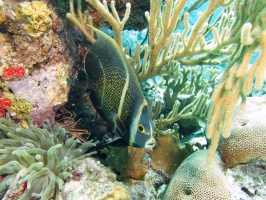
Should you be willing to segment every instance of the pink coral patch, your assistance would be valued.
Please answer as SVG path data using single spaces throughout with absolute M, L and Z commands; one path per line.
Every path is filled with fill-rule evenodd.
M 4 116 L 5 115 L 7 111 L 6 112 L 6 108 L 11 106 L 12 104 L 11 100 L 7 98 L 4 98 L 0 99 L 0 116 Z
M 9 80 L 20 79 L 24 77 L 25 75 L 25 69 L 23 67 L 17 66 L 11 66 L 7 67 L 3 69 L 2 78 L 5 80 Z

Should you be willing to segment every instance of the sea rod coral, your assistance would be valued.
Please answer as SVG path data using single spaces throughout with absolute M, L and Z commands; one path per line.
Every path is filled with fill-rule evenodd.
M 6 191 L 5 199 L 17 199 L 22 200 L 35 198 L 39 198 L 42 200 L 48 200 L 54 197 L 62 188 L 65 180 L 72 176 L 71 172 L 79 160 L 82 158 L 92 155 L 94 152 L 86 153 L 86 151 L 95 145 L 91 140 L 77 147 L 79 140 L 74 140 L 68 137 L 65 131 L 62 127 L 51 127 L 48 121 L 43 125 L 43 128 L 38 128 L 32 124 L 32 123 L 28 117 L 27 120 L 29 127 L 28 129 L 21 128 L 16 124 L 5 118 L 0 118 L 0 175 L 5 178 L 0 183 L 0 195 L 3 197 Z M 13 180 L 17 180 L 16 185 L 19 187 L 26 186 L 25 191 L 18 193 L 11 191 L 14 184 L 10 185 Z
M 261 88 L 265 69 L 266 33 L 266 27 L 265 23 L 266 15 L 266 2 L 262 0 L 255 1 L 251 0 L 212 0 L 204 1 L 196 0 L 187 7 L 189 1 L 185 0 L 176 1 L 172 0 L 150 0 L 150 11 L 144 12 L 149 25 L 149 43 L 142 46 L 137 44 L 136 52 L 128 56 L 128 58 L 140 81 L 146 80 L 157 75 L 167 74 L 174 76 L 176 72 L 176 68 L 171 66 L 171 61 L 175 61 L 179 65 L 185 66 L 206 65 L 222 65 L 226 66 L 225 71 L 219 85 L 216 87 L 212 96 L 212 103 L 210 108 L 207 133 L 207 137 L 212 139 L 208 161 L 209 164 L 216 149 L 221 132 L 224 137 L 228 137 L 231 129 L 232 113 L 238 99 L 241 97 L 244 105 L 247 95 L 251 92 L 254 80 L 256 79 L 256 88 Z M 107 1 L 86 0 L 109 22 L 115 33 L 117 42 L 122 50 L 121 32 L 128 17 L 130 12 L 130 4 L 127 4 L 127 10 L 124 18 L 120 20 L 116 10 L 114 0 L 110 3 L 111 10 L 108 9 Z M 78 12 L 78 18 L 74 19 L 74 12 L 67 17 L 75 20 L 81 30 L 88 38 L 93 36 L 92 31 L 85 28 L 87 22 L 91 23 L 90 17 L 86 13 L 82 14 L 80 6 Z M 193 17 L 193 12 L 200 7 L 204 7 L 204 11 Z
M 220 134 L 226 138 L 230 135 L 232 123 L 233 112 L 239 98 L 241 97 L 242 101 L 241 108 L 244 108 L 247 97 L 252 91 L 253 85 L 255 85 L 256 89 L 262 89 L 265 69 L 266 51 L 266 10 L 266 2 L 262 0 L 256 1 L 247 0 L 245 1 L 236 1 L 235 6 L 236 19 L 234 28 L 232 28 L 230 32 L 236 34 L 231 36 L 237 41 L 235 48 L 230 61 L 228 63 L 220 83 L 215 90 L 212 97 L 212 104 L 210 108 L 210 116 L 207 133 L 207 137 L 212 139 L 210 150 L 210 154 L 208 158 L 208 162 L 209 164 L 217 146 Z

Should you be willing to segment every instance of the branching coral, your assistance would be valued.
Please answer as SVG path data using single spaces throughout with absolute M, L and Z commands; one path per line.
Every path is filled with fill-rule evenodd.
M 98 1 L 92 0 L 85 0 L 88 2 L 106 19 L 108 20 L 112 27 L 115 32 L 116 37 L 116 41 L 120 48 L 122 49 L 122 31 L 125 24 L 128 18 L 129 17 L 131 4 L 129 3 L 126 4 L 126 11 L 123 19 L 121 21 L 118 14 L 115 8 L 115 2 L 111 0 L 111 8 L 112 14 L 109 10 L 107 5 L 107 1 L 104 0 L 103 3 L 97 0 Z M 88 14 L 87 12 L 83 14 L 81 10 L 81 0 L 78 0 L 78 18 L 76 18 L 76 17 L 73 4 L 74 0 L 70 0 L 70 13 L 67 14 L 67 18 L 75 24 L 75 25 L 79 27 L 79 28 L 89 41 L 93 43 L 95 40 L 93 36 L 93 31 L 91 30 L 86 30 L 88 24 L 92 25 L 92 19 Z
M 173 130 L 169 129 L 165 130 L 165 127 L 168 125 L 178 121 L 181 119 L 186 119 L 190 118 L 191 119 L 195 118 L 202 119 L 206 119 L 206 114 L 208 110 L 208 105 L 206 102 L 209 96 L 203 93 L 207 91 L 205 89 L 196 99 L 184 107 L 183 109 L 179 110 L 180 102 L 176 100 L 172 110 L 165 117 L 162 113 L 159 118 L 159 119 L 155 121 L 155 126 L 156 124 L 155 130 L 157 134 L 163 135 L 171 133 L 178 130 L 178 127 L 174 126 Z M 153 115 L 154 118 L 157 118 L 158 115 Z M 161 112 L 155 111 L 159 114 Z
M 27 183 L 27 187 L 23 194 L 18 198 L 21 200 L 26 199 L 30 199 L 33 197 L 41 198 L 43 200 L 48 200 L 61 190 L 65 180 L 72 176 L 71 172 L 73 167 L 76 165 L 78 160 L 84 157 L 89 156 L 94 153 L 88 153 L 84 154 L 86 151 L 95 145 L 91 140 L 77 147 L 78 141 L 68 137 L 64 129 L 60 127 L 51 127 L 48 121 L 44 125 L 42 129 L 34 126 L 29 119 L 27 119 L 29 127 L 28 129 L 24 129 L 4 118 L 0 118 L 0 123 L 0 175 L 5 176 L 4 180 L 0 184 L 0 193 L 3 193 L 8 188 L 10 183 L 16 176 L 19 172 L 18 186 Z
M 178 65 L 172 64 L 175 69 L 173 74 L 166 74 L 162 76 L 165 81 L 164 88 L 165 86 L 164 99 L 164 105 L 166 108 L 171 110 L 166 117 L 161 113 L 161 105 L 157 106 L 156 110 L 152 114 L 152 116 L 155 121 L 156 133 L 162 135 L 175 132 L 176 134 L 178 130 L 176 125 L 173 130 L 169 129 L 166 130 L 166 126 L 174 123 L 182 119 L 197 119 L 203 121 L 205 124 L 207 121 L 207 116 L 209 105 L 208 101 L 212 91 L 208 88 L 213 88 L 215 83 L 215 79 L 218 74 L 218 70 L 214 69 L 208 69 L 208 78 L 203 78 L 203 67 L 199 70 L 195 67 L 186 68 L 182 68 Z
M 233 17 L 230 9 L 224 11 L 223 15 L 219 16 L 214 23 L 211 23 L 211 17 L 218 8 L 229 5 L 232 1 L 216 0 L 210 0 L 207 7 L 204 12 L 199 14 L 195 23 L 192 27 L 189 22 L 191 15 L 185 9 L 187 2 L 186 0 L 179 1 L 167 0 L 165 2 L 152 0 L 150 12 L 146 12 L 145 15 L 149 23 L 149 45 L 145 45 L 144 47 L 138 46 L 136 53 L 132 57 L 132 64 L 137 74 L 140 81 L 144 80 L 151 77 L 166 73 L 168 74 L 172 72 L 168 65 L 169 61 L 174 60 L 178 61 L 181 65 L 214 64 L 219 64 L 224 60 L 223 55 L 229 55 L 232 51 L 232 46 L 231 41 L 228 40 L 228 30 L 232 29 Z M 197 1 L 190 7 L 189 12 L 197 8 L 196 4 L 201 1 Z M 143 62 L 139 62 L 142 50 L 144 53 Z M 183 26 L 186 28 L 182 32 L 177 30 L 177 33 L 175 30 Z
M 208 138 L 212 139 L 208 161 L 209 164 L 216 149 L 221 132 L 224 137 L 228 137 L 230 132 L 231 127 L 232 113 L 238 99 L 241 97 L 244 103 L 247 95 L 251 92 L 254 79 L 257 78 L 256 87 L 261 88 L 263 81 L 263 75 L 265 70 L 266 40 L 266 27 L 265 23 L 266 15 L 266 2 L 263 0 L 254 1 L 250 0 L 208 0 L 203 12 L 192 18 L 192 11 L 203 5 L 203 1 L 197 0 L 187 9 L 188 0 L 173 1 L 175 0 L 151 0 L 151 11 L 144 13 L 149 24 L 149 44 L 136 46 L 136 52 L 130 56 L 128 58 L 140 81 L 159 75 L 168 74 L 173 78 L 176 68 L 171 67 L 172 60 L 183 66 L 196 65 L 218 65 L 223 64 L 227 65 L 220 83 L 213 93 L 209 116 L 207 135 Z M 117 41 L 121 48 L 120 33 L 127 19 L 130 7 L 129 5 L 124 19 L 121 21 L 116 13 L 113 0 L 111 4 L 112 16 L 107 7 L 107 1 L 86 0 L 98 10 L 103 17 L 107 20 L 115 31 L 117 37 Z M 202 99 L 208 98 L 204 93 L 198 96 L 198 104 L 194 102 L 193 109 L 189 107 L 186 109 L 187 113 L 178 112 L 179 103 L 177 101 L 164 121 L 160 119 L 162 125 L 172 123 L 177 120 L 183 115 L 185 116 L 189 113 L 202 109 Z M 91 31 L 86 30 L 86 21 L 81 11 L 81 6 L 78 6 L 78 19 L 76 19 L 72 4 L 71 12 L 67 16 L 71 21 L 81 29 L 84 34 L 90 35 L 90 39 L 94 39 Z
M 212 138 L 212 142 L 208 159 L 208 163 L 210 162 L 218 143 L 218 140 L 221 133 L 225 138 L 230 135 L 233 112 L 234 108 L 240 96 L 242 99 L 242 108 L 244 108 L 247 94 L 251 93 L 254 79 L 256 78 L 256 88 L 259 89 L 262 87 L 264 78 L 266 54 L 266 27 L 265 23 L 266 17 L 266 1 L 248 1 L 248 0 L 243 3 L 242 1 L 238 1 L 234 4 L 236 13 L 236 22 L 237 22 L 231 32 L 234 32 L 238 36 L 239 42 L 232 56 L 232 60 L 228 64 L 221 80 L 212 97 L 212 105 L 210 111 L 210 118 L 207 133 L 207 138 Z M 236 32 L 237 29 L 241 31 Z
M 181 65 L 210 64 L 215 64 L 228 63 L 220 84 L 216 89 L 212 98 L 212 105 L 210 109 L 207 137 L 212 138 L 212 142 L 208 159 L 209 163 L 217 146 L 220 133 L 223 132 L 223 137 L 228 137 L 230 132 L 231 126 L 232 112 L 240 95 L 245 103 L 246 95 L 251 92 L 254 78 L 258 78 L 256 84 L 257 88 L 261 88 L 263 81 L 263 76 L 265 68 L 266 34 L 265 27 L 265 2 L 261 0 L 256 2 L 248 0 L 244 1 L 236 1 L 210 0 L 204 12 L 199 14 L 197 20 L 193 26 L 190 26 L 189 19 L 190 15 L 188 12 L 184 12 L 186 1 L 177 1 L 167 0 L 164 5 L 161 1 L 151 1 L 151 8 L 150 13 L 146 12 L 146 17 L 149 23 L 149 46 L 144 47 L 144 54 L 142 63 L 137 61 L 140 60 L 141 47 L 137 48 L 136 54 L 132 58 L 133 68 L 134 66 L 140 80 L 144 80 L 150 77 L 165 73 L 171 74 L 171 69 L 168 61 L 174 60 L 178 61 Z M 172 33 L 178 24 L 183 24 L 185 28 L 182 33 Z M 221 7 L 225 8 L 215 20 L 213 14 Z M 184 22 L 178 23 L 178 16 L 182 17 Z

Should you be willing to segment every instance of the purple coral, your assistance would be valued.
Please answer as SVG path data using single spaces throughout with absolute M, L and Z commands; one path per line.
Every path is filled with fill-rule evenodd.
M 58 80 L 58 67 L 63 67 L 55 65 L 56 66 L 47 66 L 43 68 L 35 70 L 33 75 L 17 81 L 13 81 L 9 83 L 9 87 L 15 94 L 17 98 L 21 99 L 25 99 L 30 102 L 31 102 L 33 106 L 33 110 L 30 115 L 35 125 L 42 126 L 46 119 L 50 120 L 51 125 L 54 125 L 55 112 L 62 103 L 66 102 L 67 93 L 68 91 L 66 87 L 66 83 L 62 83 L 62 81 Z

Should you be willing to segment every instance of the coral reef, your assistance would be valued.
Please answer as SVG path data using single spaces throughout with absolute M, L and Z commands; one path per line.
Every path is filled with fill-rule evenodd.
M 9 82 L 8 85 L 14 93 L 17 98 L 21 99 L 25 99 L 33 105 L 33 110 L 30 114 L 34 124 L 41 126 L 47 118 L 53 126 L 55 123 L 55 110 L 59 108 L 63 103 L 67 101 L 68 93 L 69 89 L 68 84 L 66 79 L 68 76 L 68 68 L 69 66 L 62 63 L 51 65 L 47 65 L 40 69 L 36 69 L 34 74 L 32 76 L 28 76 L 23 79 Z
M 10 88 L 7 86 L 7 82 L 6 81 L 4 82 L 0 81 L 0 83 L 1 93 L 0 98 L 6 99 L 7 101 L 8 102 L 4 101 L 6 103 L 2 104 L 1 111 L 2 116 L 6 114 L 7 113 L 15 119 L 15 118 L 19 120 L 21 119 L 25 119 L 33 110 L 33 108 L 32 104 L 28 101 L 24 99 L 20 99 L 15 96 L 13 92 L 10 92 Z M 26 127 L 27 127 L 27 123 L 26 122 L 21 126 Z
M 2 74 L 2 78 L 5 80 L 9 80 L 20 79 L 24 77 L 26 73 L 24 68 L 19 66 L 10 66 L 5 68 L 4 67 Z
M 1 98 L 0 101 L 0 115 L 1 117 L 5 115 L 7 111 L 6 111 L 8 107 L 10 107 L 12 105 L 12 101 L 8 98 Z
M 150 3 L 149 1 L 135 0 L 127 0 L 129 1 L 122 0 L 118 0 L 120 1 L 116 1 L 116 7 L 118 12 L 121 16 L 122 17 L 124 12 L 125 12 L 126 7 L 126 3 L 130 2 L 132 6 L 131 11 L 130 17 L 125 25 L 125 30 L 141 30 L 146 27 L 147 27 L 147 22 L 143 13 L 150 8 Z
M 1 159 L 0 164 L 0 175 L 4 176 L 4 178 L 0 183 L 0 193 L 3 194 L 7 190 L 8 190 L 4 199 L 30 199 L 34 197 L 40 198 L 43 200 L 47 200 L 51 198 L 61 190 L 65 181 L 72 176 L 71 172 L 81 158 L 89 156 L 94 152 L 85 154 L 86 151 L 96 145 L 90 141 L 77 147 L 79 141 L 68 137 L 64 129 L 60 127 L 51 127 L 47 120 L 42 129 L 33 125 L 28 118 L 28 129 L 24 129 L 4 118 L 0 118 L 0 133 L 0 154 Z M 22 193 L 20 189 L 15 188 L 20 187 L 26 183 L 26 188 Z M 10 185 L 13 179 L 15 181 Z
M 106 160 L 106 165 L 118 175 L 122 177 L 123 178 L 125 177 L 125 173 L 127 166 L 128 157 L 127 148 L 125 147 L 114 147 L 110 146 L 110 147 L 105 148 L 101 151 L 106 155 L 105 162 Z
M 34 1 L 30 2 L 23 2 L 19 4 L 16 10 L 16 19 L 22 22 L 23 22 L 23 20 L 27 22 L 24 26 L 25 32 L 29 35 L 35 38 L 37 38 L 43 35 L 43 33 L 47 31 L 52 25 L 52 20 L 50 16 L 52 12 L 51 11 L 46 4 L 42 1 Z
M 149 163 L 147 158 L 146 157 L 146 151 L 148 150 L 131 147 L 128 147 L 128 158 L 127 167 L 125 172 L 125 176 L 128 177 L 139 180 L 143 179 L 144 175 L 148 172 L 147 166 Z
M 126 4 L 124 0 L 114 1 L 78 0 L 77 13 L 74 13 L 74 0 L 70 0 L 70 6 L 64 0 L 38 1 L 0 0 L 0 73 L 2 77 L 0 81 L 0 116 L 10 115 L 12 119 L 19 121 L 29 114 L 34 125 L 22 123 L 24 129 L 2 118 L 0 126 L 0 198 L 9 199 L 41 198 L 46 199 L 60 196 L 59 191 L 63 191 L 61 198 L 65 200 L 78 198 L 95 199 L 203 199 L 265 199 L 265 158 L 265 97 L 247 97 L 255 84 L 257 89 L 262 88 L 265 68 L 266 34 L 265 18 L 266 12 L 264 0 L 209 0 L 205 1 L 169 0 L 150 0 L 150 8 L 141 18 L 137 15 L 143 8 L 135 10 L 136 4 L 146 6 L 147 2 L 136 0 Z M 70 117 L 73 123 L 77 123 L 77 118 L 82 118 L 86 128 L 92 124 L 98 128 L 93 129 L 97 134 L 101 123 L 105 132 L 107 127 L 103 122 L 96 124 L 95 109 L 90 107 L 91 114 L 83 114 L 89 110 L 70 100 L 68 78 L 74 77 L 73 58 L 78 58 L 75 65 L 82 64 L 82 60 L 89 47 L 89 42 L 85 43 L 84 37 L 94 41 L 94 32 L 86 25 L 92 23 L 91 15 L 109 24 L 114 31 L 113 35 L 119 46 L 123 50 L 141 82 L 154 77 L 161 79 L 159 83 L 149 85 L 151 94 L 156 89 L 162 91 L 161 103 L 151 102 L 153 119 L 155 123 L 158 144 L 154 151 L 148 153 L 141 149 L 110 147 L 105 160 L 106 168 L 94 159 L 88 158 L 83 160 L 79 166 L 74 165 L 77 155 L 82 160 L 82 153 L 93 144 L 89 142 L 79 146 L 78 140 L 69 139 L 60 127 L 54 127 L 56 111 L 68 101 L 69 108 L 77 107 L 81 115 Z M 212 140 L 209 157 L 206 150 L 196 152 L 187 158 L 198 146 L 189 145 L 181 148 L 179 137 L 200 137 L 191 134 L 194 130 L 184 131 L 181 126 L 188 127 L 204 128 L 208 122 L 207 137 Z M 122 33 L 123 28 L 127 27 L 126 21 L 133 15 L 141 21 L 133 20 L 129 27 L 135 23 L 148 24 L 148 28 L 139 35 L 135 32 L 135 38 L 141 38 L 139 42 L 126 41 L 129 37 L 127 32 Z M 18 66 L 25 71 L 24 75 L 5 76 L 5 70 L 11 66 Z M 64 15 L 70 7 L 67 17 L 77 25 L 85 37 L 78 31 L 66 30 L 70 26 Z M 204 72 L 211 66 L 218 69 L 217 65 L 225 70 L 219 79 L 215 70 L 211 69 L 208 78 L 204 77 Z M 164 196 L 162 194 L 170 179 L 170 175 L 184 158 L 183 163 L 179 166 Z M 63 187 L 63 182 L 71 177 L 70 181 Z M 116 180 L 127 176 L 123 183 Z M 215 150 L 220 139 L 218 148 L 221 158 Z M 51 122 L 40 128 L 47 119 Z M 109 169 L 120 175 L 116 177 Z M 128 44 L 128 48 L 123 49 L 123 44 Z M 85 2 L 83 11 L 81 2 Z M 142 22 L 145 15 L 147 22 Z M 88 15 L 87 10 L 94 12 Z M 217 79 L 220 82 L 216 88 Z M 55 11 L 60 12 L 60 17 Z M 238 101 L 241 96 L 242 102 Z M 88 98 L 83 99 L 88 102 Z
M 188 66 L 193 65 L 225 65 L 226 68 L 219 85 L 213 93 L 211 102 L 207 133 L 207 137 L 212 140 L 208 162 L 209 164 L 217 146 L 221 132 L 224 137 L 228 137 L 231 127 L 232 113 L 238 99 L 241 97 L 244 105 L 246 100 L 246 96 L 252 91 L 253 81 L 256 77 L 256 88 L 262 88 L 263 78 L 266 43 L 265 9 L 265 2 L 261 0 L 254 2 L 250 0 L 240 1 L 209 0 L 206 5 L 201 1 L 196 1 L 187 6 L 187 0 L 175 1 L 171 0 L 161 1 L 152 0 L 150 3 L 150 11 L 145 12 L 145 16 L 148 22 L 149 28 L 149 43 L 142 46 L 139 43 L 134 54 L 129 53 L 129 60 L 137 75 L 140 81 L 159 75 L 166 74 L 172 76 L 176 71 L 176 67 L 172 67 L 172 61 L 178 65 Z M 122 40 L 121 33 L 124 26 L 129 17 L 131 5 L 128 3 L 124 18 L 121 21 L 114 6 L 114 1 L 111 1 L 111 11 L 108 10 L 107 1 L 99 2 L 101 1 L 86 0 L 109 22 L 115 33 L 115 40 L 122 50 Z M 92 31 L 86 30 L 86 21 L 91 24 L 87 13 L 82 15 L 80 6 L 78 19 L 75 15 L 73 7 L 67 15 L 68 19 L 75 23 L 89 40 L 93 42 L 93 36 Z M 203 12 L 192 20 L 193 12 L 199 8 L 203 8 Z M 177 115 L 177 105 L 174 105 L 171 115 Z M 201 109 L 202 105 L 195 105 Z M 197 97 L 202 100 L 202 96 Z
M 196 150 L 204 148 L 197 142 L 193 143 L 192 141 L 185 142 L 183 146 L 179 140 L 179 136 L 171 135 L 166 135 L 164 136 L 160 136 L 156 138 L 157 143 L 156 147 L 152 150 L 148 150 L 131 147 L 114 147 L 110 146 L 102 150 L 102 153 L 106 154 L 107 157 L 105 159 L 104 164 L 114 171 L 118 175 L 118 179 L 122 180 L 126 178 L 129 178 L 137 180 L 143 180 L 146 174 L 151 170 L 160 170 L 166 173 L 173 174 L 182 161 Z
M 181 145 L 179 138 L 179 136 L 169 135 L 165 135 L 167 136 L 160 136 L 156 138 L 157 142 L 157 144 L 153 151 L 149 152 L 149 153 L 151 157 L 151 167 L 154 169 L 161 169 L 168 173 L 173 174 L 184 159 L 194 152 L 191 146 L 188 145 L 184 147 L 182 146 Z
M 90 157 L 83 160 L 79 166 L 74 170 L 73 175 L 70 181 L 65 184 L 62 193 L 62 200 L 83 199 L 87 199 L 120 200 L 124 200 L 131 199 L 129 200 L 152 199 L 158 199 L 165 187 L 165 184 L 169 183 L 170 175 L 166 173 L 162 170 L 149 170 L 142 180 L 127 179 L 122 182 L 116 181 L 116 176 L 110 169 L 103 165 L 98 161 Z
M 219 153 L 215 152 L 215 158 L 208 167 L 207 163 L 207 150 L 194 153 L 186 159 L 182 163 L 175 173 L 167 190 L 165 198 L 168 199 L 181 199 L 192 198 L 199 199 L 207 197 L 210 199 L 240 199 L 241 197 L 244 199 L 260 199 L 265 197 L 265 193 L 263 190 L 265 183 L 265 160 L 265 120 L 265 96 L 259 97 L 247 97 L 246 104 L 247 108 L 244 110 L 241 109 L 241 103 L 239 100 L 238 105 L 234 111 L 230 138 L 221 138 L 218 148 Z M 247 194 L 244 194 L 240 192 L 235 193 L 234 191 L 240 191 L 240 189 Z M 216 183 L 219 178 L 220 184 Z M 219 196 L 221 195 L 229 195 L 227 196 Z M 206 184 L 211 183 L 210 186 Z M 210 193 L 206 192 L 207 189 Z
M 233 43 L 233 52 L 224 72 L 221 80 L 219 84 L 216 88 L 212 96 L 212 102 L 210 109 L 208 126 L 206 135 L 206 137 L 213 140 L 209 149 L 210 153 L 207 161 L 210 162 L 213 154 L 217 147 L 220 134 L 226 138 L 230 135 L 232 122 L 233 111 L 240 96 L 242 100 L 241 108 L 245 107 L 247 95 L 251 93 L 253 85 L 255 85 L 256 89 L 261 89 L 264 81 L 266 46 L 266 25 L 265 27 L 266 12 L 265 8 L 266 2 L 261 0 L 255 2 L 248 0 L 244 2 L 240 1 L 236 1 L 234 11 L 235 15 L 234 22 L 234 26 L 230 29 L 230 34 L 226 42 L 233 42 L 232 40 L 237 38 L 236 42 Z M 242 13 L 246 13 L 243 16 Z
M 6 20 L 6 15 L 2 8 L 1 8 L 4 4 L 5 3 L 1 0 L 0 1 L 0 24 L 4 23 Z
M 180 133 L 179 128 L 182 128 L 182 135 L 186 135 L 185 130 L 188 127 L 205 127 L 208 117 L 209 100 L 212 93 L 216 78 L 219 70 L 214 68 L 204 69 L 204 67 L 199 68 L 195 67 L 189 67 L 185 68 L 178 65 L 172 63 L 172 67 L 175 68 L 175 72 L 172 74 L 167 74 L 163 75 L 158 87 L 162 88 L 164 90 L 163 95 L 163 104 L 157 107 L 153 114 L 153 118 L 155 122 L 155 130 L 156 134 L 160 135 L 171 134 L 175 134 Z M 165 116 L 166 112 L 168 114 Z
M 2 9 L 0 9 L 0 24 L 5 22 L 6 20 L 6 15 Z
M 201 200 L 206 199 L 237 199 L 241 197 L 245 199 L 251 199 L 238 188 L 230 183 L 225 176 L 222 171 L 222 163 L 220 158 L 218 154 L 216 153 L 211 164 L 207 166 L 206 158 L 207 160 L 208 150 L 200 150 L 187 157 L 179 167 L 175 173 L 171 181 L 163 198 L 164 200 L 193 199 Z
M 95 160 L 91 158 L 86 158 L 80 163 L 78 167 L 75 168 L 74 173 L 75 174 L 72 179 L 64 185 L 62 192 L 62 196 L 64 200 L 88 199 L 101 200 L 129 200 L 130 197 L 127 191 L 121 183 L 116 181 L 116 176 L 107 168 L 103 166 L 100 162 Z
M 34 74 L 34 69 L 39 68 L 46 65 L 46 64 L 50 65 L 62 62 L 63 63 L 67 63 L 69 60 L 65 54 L 65 49 L 64 44 L 62 44 L 58 37 L 56 33 L 49 31 L 51 32 L 45 33 L 43 37 L 37 38 L 33 38 L 18 34 L 18 35 L 0 33 L 1 35 L 0 46 L 2 51 L 1 54 L 3 56 L 1 62 L 4 67 L 13 66 L 20 66 L 25 68 L 25 70 L 28 70 L 27 75 Z
M 254 162 L 256 163 L 251 163 L 238 165 L 233 168 L 225 170 L 225 175 L 228 179 L 229 181 L 234 182 L 234 184 L 238 186 L 241 190 L 246 192 L 253 200 L 258 200 L 265 199 L 266 195 L 266 169 L 265 171 L 266 163 L 264 162 Z
M 69 86 L 68 79 L 70 74 L 71 66 L 73 61 L 66 48 L 67 45 L 65 41 L 61 39 L 62 33 L 64 29 L 63 23 L 52 9 L 49 9 L 50 6 L 49 1 L 18 2 L 14 0 L 10 1 L 2 0 L 3 4 L 1 8 L 5 13 L 7 18 L 5 23 L 1 24 L 0 39 L 0 72 L 2 76 L 0 86 L 3 91 L 3 97 L 9 98 L 12 102 L 12 105 L 6 109 L 12 117 L 20 120 L 24 120 L 26 115 L 30 115 L 35 125 L 41 126 L 48 118 L 52 125 L 55 124 L 54 118 L 57 110 L 68 101 Z M 34 25 L 39 26 L 46 26 L 45 30 L 34 29 L 33 31 L 36 37 L 32 37 L 25 33 L 24 27 Z M 12 77 L 10 73 L 14 73 Z
M 222 138 L 219 144 L 218 149 L 222 156 L 222 158 L 226 165 L 230 167 L 233 167 L 238 164 L 242 163 L 253 162 L 257 160 L 262 160 L 266 161 L 266 124 L 265 126 L 266 114 L 265 112 L 266 108 L 266 95 L 261 97 L 247 97 L 246 104 L 246 109 L 241 110 L 241 106 L 239 102 L 233 113 L 231 134 L 229 138 Z
M 158 199 L 162 195 L 162 191 L 166 190 L 165 189 L 166 184 L 168 184 L 170 179 L 170 175 L 164 172 L 163 170 L 158 169 L 156 170 L 149 170 L 147 174 L 145 175 L 143 180 L 135 180 L 131 179 L 124 183 L 125 188 L 127 189 L 129 193 L 132 200 L 147 199 Z
M 110 147 L 103 149 L 102 152 L 103 153 L 107 155 L 107 157 L 105 161 L 106 165 L 116 173 L 120 176 L 117 177 L 120 179 L 130 178 L 138 180 L 142 180 L 144 176 L 148 171 L 149 162 L 147 157 L 147 153 L 145 149 L 130 147 L 131 146 L 125 147 L 114 147 L 110 146 Z
M 194 98 L 208 86 L 209 90 L 205 92 L 211 94 L 210 89 L 215 84 L 215 80 L 218 75 L 219 69 L 207 68 L 202 66 L 201 68 L 197 67 L 182 67 L 178 65 L 173 64 L 172 67 L 176 68 L 172 75 L 167 74 L 161 75 L 164 80 L 164 88 L 165 86 L 164 99 L 165 107 L 171 109 L 174 105 L 175 101 L 183 95 L 193 96 Z M 188 98 L 187 98 L 189 102 L 193 101 Z M 181 105 L 182 109 L 186 105 Z M 208 116 L 203 116 L 206 118 Z

